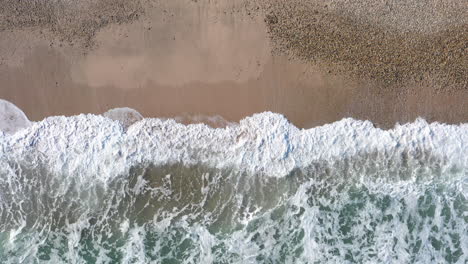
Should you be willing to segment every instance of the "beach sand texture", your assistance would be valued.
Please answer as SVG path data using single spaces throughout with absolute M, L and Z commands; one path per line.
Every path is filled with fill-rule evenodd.
M 345 117 L 370 120 L 380 127 L 392 127 L 396 122 L 405 123 L 421 116 L 427 120 L 451 123 L 468 122 L 468 5 L 463 1 L 447 1 L 435 0 L 422 3 L 416 0 L 360 1 L 271 0 L 267 1 L 239 0 L 230 1 L 186 0 L 157 1 L 147 0 L 16 1 L 0 0 L 0 97 L 13 103 L 23 110 L 30 120 L 39 120 L 52 115 L 72 115 L 82 113 L 103 113 L 110 109 L 123 106 L 137 109 L 144 117 L 176 117 L 187 122 L 207 119 L 211 116 L 221 116 L 230 121 L 236 121 L 255 112 L 270 111 L 282 113 L 298 127 L 310 127 L 335 121 Z

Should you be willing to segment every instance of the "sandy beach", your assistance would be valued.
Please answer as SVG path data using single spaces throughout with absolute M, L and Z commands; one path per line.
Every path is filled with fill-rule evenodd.
M 345 117 L 370 120 L 380 127 L 392 127 L 396 122 L 403 123 L 422 117 L 431 122 L 459 123 L 468 121 L 468 61 L 467 6 L 460 1 L 434 1 L 422 7 L 415 1 L 394 1 L 354 4 L 343 1 L 249 1 L 245 0 L 193 1 L 184 0 L 166 1 L 113 1 L 101 0 L 72 2 L 53 1 L 47 2 L 37 1 L 21 2 L 0 0 L 0 98 L 10 101 L 22 109 L 31 120 L 39 120 L 52 115 L 73 115 L 81 113 L 103 113 L 114 107 L 132 107 L 146 117 L 177 117 L 187 122 L 207 119 L 211 116 L 221 116 L 229 121 L 236 121 L 254 113 L 269 111 L 281 113 L 297 126 L 307 128 L 339 120 Z
M 468 263 L 468 5 L 464 0 L 15 0 L 0 0 L 0 263 L 304 263 Z

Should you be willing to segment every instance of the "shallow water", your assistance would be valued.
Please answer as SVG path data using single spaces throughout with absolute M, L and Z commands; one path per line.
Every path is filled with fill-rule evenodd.
M 242 129 L 243 124 L 225 129 L 213 129 L 199 125 L 185 126 L 168 121 L 154 121 L 157 125 L 140 124 L 125 131 L 117 123 L 93 116 L 52 119 L 35 124 L 33 128 L 2 139 L 0 177 L 0 262 L 5 263 L 364 263 L 464 263 L 468 261 L 468 181 L 465 145 L 468 131 L 464 126 L 430 125 L 421 121 L 390 131 L 379 130 L 353 120 L 344 121 L 311 130 L 296 130 L 280 116 L 263 114 L 246 121 L 257 125 L 254 135 Z M 106 130 L 88 125 L 96 120 L 116 126 Z M 132 130 L 153 131 L 148 137 L 133 139 Z M 233 142 L 217 148 L 207 146 L 231 141 L 229 134 L 234 134 Z M 212 140 L 222 133 L 223 141 Z M 172 142 L 171 148 L 165 148 L 166 142 Z

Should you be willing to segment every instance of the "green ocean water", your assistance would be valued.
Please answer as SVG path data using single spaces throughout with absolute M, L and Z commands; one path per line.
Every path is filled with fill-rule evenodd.
M 250 174 L 237 168 L 215 169 L 207 166 L 174 164 L 162 166 L 143 164 L 133 167 L 127 175 L 116 175 L 109 183 L 91 179 L 81 182 L 79 174 L 75 177 L 53 174 L 45 165 L 10 161 L 11 170 L 0 177 L 0 263 L 468 263 L 468 176 L 464 168 L 454 166 L 446 170 L 447 161 L 423 151 L 394 156 L 383 153 L 366 153 L 354 157 L 328 161 L 318 161 L 307 167 L 294 170 L 288 175 L 276 178 L 260 174 Z

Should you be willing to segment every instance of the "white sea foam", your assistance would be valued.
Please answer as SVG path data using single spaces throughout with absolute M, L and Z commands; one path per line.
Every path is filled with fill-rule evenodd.
M 197 124 L 202 123 L 214 128 L 224 128 L 228 126 L 232 126 L 237 124 L 235 122 L 231 122 L 223 118 L 222 116 L 218 115 L 195 115 L 183 114 L 185 115 L 178 116 L 174 118 L 174 120 L 180 123 L 187 124 Z
M 448 125 L 437 123 L 429 124 L 422 119 L 387 130 L 375 128 L 371 122 L 354 120 L 349 118 L 330 124 L 310 129 L 299 129 L 290 123 L 282 115 L 266 112 L 242 119 L 238 125 L 215 129 L 202 124 L 190 125 L 183 125 L 172 120 L 144 119 L 135 123 L 126 130 L 120 123 L 101 116 L 91 115 L 81 115 L 69 117 L 50 117 L 12 135 L 1 135 L 0 140 L 0 156 L 2 161 L 11 160 L 21 160 L 29 154 L 31 160 L 42 158 L 53 172 L 66 175 L 98 176 L 105 180 L 117 175 L 125 174 L 131 166 L 144 163 L 152 163 L 156 165 L 179 163 L 188 164 L 202 164 L 215 168 L 225 168 L 234 167 L 253 173 L 260 173 L 277 177 L 286 175 L 295 169 L 306 167 L 315 161 L 341 159 L 364 153 L 374 152 L 399 154 L 412 151 L 425 150 L 449 161 L 445 170 L 455 166 L 465 168 L 468 163 L 468 124 Z
M 1 263 L 36 262 L 72 263 L 91 262 L 147 263 L 171 261 L 185 263 L 263 263 L 268 262 L 295 263 L 345 263 L 349 262 L 378 263 L 465 263 L 468 255 L 466 225 L 468 124 L 455 125 L 429 124 L 422 119 L 387 130 L 376 129 L 370 122 L 347 119 L 313 129 L 298 129 L 279 114 L 265 112 L 244 119 L 238 124 L 216 129 L 202 124 L 184 125 L 173 120 L 143 119 L 127 127 L 119 121 L 96 115 L 83 115 L 68 117 L 50 117 L 12 134 L 0 134 L 0 259 Z M 179 164 L 198 166 L 185 167 Z

